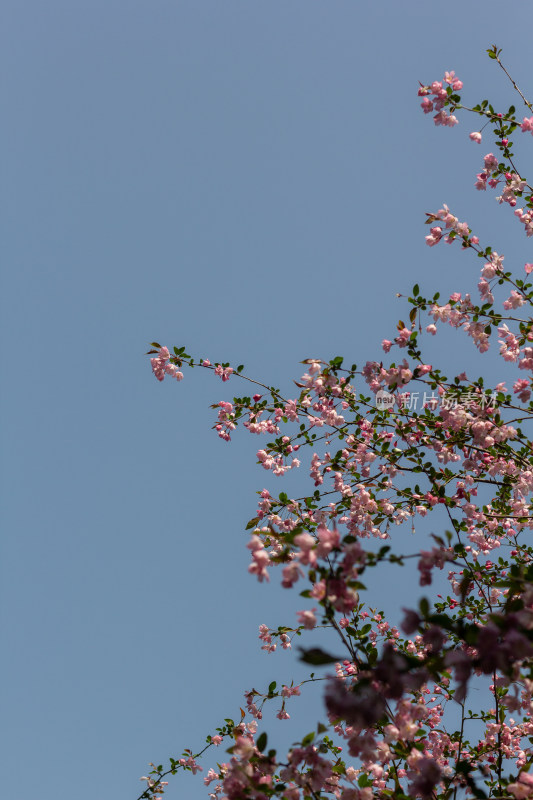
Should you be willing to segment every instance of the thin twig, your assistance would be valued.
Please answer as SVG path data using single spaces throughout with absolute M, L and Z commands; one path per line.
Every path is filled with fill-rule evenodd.
M 511 82 L 514 88 L 521 97 L 525 105 L 533 112 L 533 107 L 531 103 L 526 99 L 522 92 L 501 61 L 498 55 L 496 55 L 496 61 L 507 76 Z

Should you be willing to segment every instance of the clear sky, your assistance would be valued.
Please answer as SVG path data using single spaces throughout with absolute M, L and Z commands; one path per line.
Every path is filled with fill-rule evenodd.
M 249 373 L 284 388 L 300 375 L 302 358 L 345 355 L 351 363 L 380 357 L 380 339 L 391 336 L 406 307 L 394 296 L 419 282 L 424 293 L 475 286 L 477 266 L 467 254 L 424 246 L 424 213 L 447 203 L 498 250 L 523 262 L 532 258 L 511 214 L 472 187 L 486 149 L 467 140 L 476 123 L 465 117 L 454 130 L 436 129 L 420 110 L 416 84 L 441 78 L 445 69 L 456 69 L 468 100 L 509 97 L 506 79 L 484 53 L 496 41 L 517 80 L 531 80 L 532 2 L 371 0 L 90 0 L 3 0 L 2 25 L 4 171 L 2 333 L 4 360 L 2 485 L 4 489 L 2 564 L 2 785 L 13 800 L 135 800 L 147 762 L 197 748 L 224 717 L 237 715 L 244 690 L 302 674 L 293 653 L 262 654 L 256 626 L 292 623 L 302 600 L 274 584 L 259 586 L 247 573 L 245 522 L 254 515 L 257 491 L 273 480 L 253 464 L 260 440 L 243 433 L 229 446 L 212 433 L 210 404 L 240 391 L 196 370 L 180 384 L 155 382 L 144 353 L 150 340 L 185 345 L 195 355 L 246 364 Z M 312 700 L 290 708 L 302 724 L 268 722 L 267 730 L 290 741 L 313 727 Z M 429 347 L 459 371 L 476 363 L 475 351 L 456 338 L 454 356 L 437 341 Z M 203 781 L 175 779 L 167 797 L 205 798 Z M 381 600 L 400 605 L 409 598 L 405 576 L 395 574 Z

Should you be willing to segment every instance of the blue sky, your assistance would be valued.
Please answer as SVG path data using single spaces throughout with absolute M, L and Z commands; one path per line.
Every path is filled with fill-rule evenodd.
M 455 130 L 436 129 L 420 110 L 416 87 L 453 68 L 465 83 L 464 100 L 509 98 L 507 81 L 484 52 L 495 40 L 513 74 L 524 83 L 530 74 L 530 34 L 533 15 L 529 3 L 422 2 L 159 0 L 23 3 L 5 0 L 2 55 L 5 86 L 2 336 L 5 361 L 2 483 L 5 491 L 2 557 L 4 783 L 17 800 L 51 800 L 67 794 L 81 800 L 135 800 L 147 762 L 197 748 L 224 717 L 237 715 L 244 690 L 303 674 L 294 655 L 261 653 L 256 626 L 291 623 L 302 600 L 274 585 L 258 585 L 247 575 L 244 524 L 255 513 L 256 491 L 272 483 L 254 463 L 259 440 L 243 434 L 227 446 L 212 433 L 210 404 L 240 391 L 196 370 L 179 385 L 153 380 L 145 353 L 149 340 L 186 346 L 195 355 L 246 364 L 249 373 L 288 390 L 303 358 L 345 355 L 351 363 L 379 357 L 381 338 L 390 337 L 405 309 L 395 292 L 407 292 L 416 281 L 426 293 L 474 287 L 478 266 L 464 253 L 424 246 L 424 213 L 447 203 L 511 260 L 532 260 L 512 214 L 472 188 L 486 147 L 471 144 L 466 134 L 477 126 L 465 116 Z M 456 337 L 427 344 L 451 368 L 475 370 L 476 352 Z M 312 696 L 293 711 L 297 724 L 268 721 L 271 737 L 288 743 L 314 725 Z M 206 797 L 201 779 L 178 779 L 167 796 Z M 398 604 L 409 599 L 405 575 L 395 575 L 381 601 Z

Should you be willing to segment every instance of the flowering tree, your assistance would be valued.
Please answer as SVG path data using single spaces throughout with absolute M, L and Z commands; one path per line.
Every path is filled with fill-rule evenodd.
M 181 770 L 202 771 L 197 759 L 208 749 L 227 746 L 203 778 L 212 798 L 265 800 L 273 796 L 294 800 L 331 796 L 344 800 L 379 798 L 533 798 L 533 556 L 527 532 L 533 530 L 533 515 L 527 498 L 533 489 L 533 448 L 525 426 L 532 420 L 533 320 L 522 312 L 533 303 L 532 262 L 504 268 L 504 259 L 445 207 L 428 215 L 428 246 L 458 241 L 463 250 L 482 259 L 477 299 L 455 291 L 444 304 L 413 287 L 407 324 L 400 322 L 396 334 L 381 344 L 386 354 L 403 350 L 395 362 L 368 361 L 361 370 L 337 357 L 328 362 L 308 358 L 294 398 L 247 376 L 242 368 L 191 357 L 182 346 L 172 351 L 154 342 L 151 363 L 156 379 L 183 378 L 182 366 L 209 369 L 224 382 L 240 380 L 245 395 L 217 403 L 216 432 L 227 442 L 238 425 L 272 439 L 256 453 L 260 466 L 280 477 L 297 468 L 308 470 L 313 487 L 301 498 L 261 491 L 255 516 L 249 522 L 250 573 L 261 583 L 280 570 L 282 587 L 299 589 L 303 607 L 296 620 L 274 629 L 261 624 L 258 635 L 266 652 L 286 648 L 315 627 L 329 628 L 338 639 L 336 650 L 300 646 L 301 658 L 312 670 L 308 680 L 248 691 L 239 722 L 227 718 L 198 753 L 187 750 L 167 766 L 153 764 L 140 799 L 161 797 L 169 775 Z M 533 191 L 515 161 L 512 138 L 518 132 L 533 134 L 533 107 L 511 78 L 512 85 L 528 112 L 521 123 L 514 107 L 498 113 L 487 100 L 469 108 L 461 100 L 462 81 L 447 71 L 443 80 L 420 86 L 421 106 L 437 125 L 456 126 L 456 112 L 473 112 L 494 135 L 496 154 L 487 153 L 475 183 L 477 190 L 497 189 L 499 203 L 510 205 L 528 237 L 533 236 Z M 511 375 L 491 389 L 461 373 L 450 380 L 421 356 L 423 335 L 435 336 L 443 323 L 460 329 L 483 354 L 497 337 L 499 353 Z M 325 682 L 325 718 L 283 756 L 269 747 L 261 723 L 264 706 L 274 700 L 279 719 L 289 719 L 289 705 L 317 679 Z M 383 617 L 366 593 L 365 574 L 385 563 L 401 566 L 416 558 L 423 595 L 416 609 L 405 609 L 400 627 Z M 434 523 L 430 549 L 410 553 L 397 549 L 396 525 L 416 527 L 422 517 Z M 447 570 L 449 595 L 431 594 L 433 570 Z M 487 52 L 505 72 L 498 48 Z M 469 135 L 480 144 L 481 130 Z

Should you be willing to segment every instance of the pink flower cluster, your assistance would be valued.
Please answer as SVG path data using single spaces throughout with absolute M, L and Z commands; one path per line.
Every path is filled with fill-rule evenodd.
M 225 382 L 228 381 L 230 377 L 233 372 L 233 368 L 229 367 L 223 368 L 220 364 L 216 366 L 214 371 L 216 375 L 220 377 L 224 383 Z
M 526 404 L 530 400 L 531 394 L 530 381 L 526 379 L 520 379 L 515 382 L 513 387 L 513 391 L 517 394 L 519 399 Z
M 178 369 L 176 365 L 169 363 L 170 354 L 167 347 L 161 347 L 157 358 L 150 358 L 151 362 L 152 370 L 158 381 L 163 381 L 166 374 L 172 377 L 179 381 L 183 380 L 183 373 Z
M 447 113 L 444 108 L 448 101 L 448 94 L 442 83 L 449 84 L 454 92 L 460 91 L 464 84 L 456 77 L 454 72 L 445 72 L 444 81 L 435 81 L 431 84 L 426 86 L 421 85 L 418 91 L 418 95 L 424 97 L 424 99 L 421 104 L 424 113 L 428 114 L 435 110 L 437 112 L 433 118 L 436 126 L 443 125 L 452 127 L 458 123 L 456 116 Z M 432 99 L 428 96 L 431 95 Z
M 533 514 L 533 457 L 524 422 L 531 419 L 531 409 L 518 406 L 530 402 L 533 385 L 533 323 L 520 309 L 533 303 L 531 284 L 503 268 L 504 257 L 488 247 L 483 250 L 468 226 L 444 207 L 430 217 L 429 247 L 456 239 L 483 259 L 478 288 L 483 306 L 476 306 L 468 293 L 452 292 L 447 302 L 423 298 L 417 286 L 411 299 L 410 327 L 400 321 L 394 338 L 382 340 L 382 350 L 403 349 L 401 362 L 368 361 L 362 369 L 346 368 L 339 356 L 330 362 L 307 358 L 296 399 L 284 399 L 277 389 L 216 404 L 218 435 L 227 441 L 239 422 L 251 433 L 276 437 L 256 453 L 260 466 L 281 477 L 302 462 L 309 471 L 311 487 L 306 493 L 272 495 L 266 488 L 260 492 L 256 516 L 248 524 L 251 562 L 247 570 L 261 582 L 269 580 L 269 570 L 279 568 L 283 588 L 296 588 L 312 607 L 300 609 L 290 627 L 259 626 L 259 638 L 264 651 L 289 650 L 295 637 L 317 636 L 325 627 L 336 640 L 332 655 L 316 647 L 303 651 L 302 661 L 325 670 L 327 719 L 279 760 L 264 736 L 254 738 L 266 704 L 276 697 L 282 703 L 273 712 L 280 721 L 291 718 L 286 708 L 304 684 L 315 689 L 315 672 L 300 684 L 271 682 L 266 691 L 248 690 L 240 725 L 229 719 L 206 746 L 231 739 L 230 760 L 209 771 L 203 783 L 214 784 L 210 800 L 257 800 L 331 796 L 338 800 L 369 800 L 400 795 L 429 800 L 456 795 L 474 796 L 478 780 L 486 781 L 490 795 L 533 799 L 533 778 L 528 771 L 533 759 L 533 586 L 531 582 Z M 501 357 L 513 372 L 510 394 L 501 380 L 493 392 L 461 371 L 450 380 L 423 359 L 420 341 L 425 313 L 430 319 L 425 331 L 434 336 L 440 322 L 465 331 L 483 353 L 498 332 Z M 390 575 L 409 559 L 418 566 L 420 586 L 448 583 L 449 594 L 439 586 L 413 610 L 405 610 L 402 632 L 381 611 L 364 603 L 369 570 L 387 561 Z M 489 152 L 475 184 L 480 191 L 502 185 L 499 201 L 514 207 L 528 187 L 510 160 L 504 130 L 498 134 L 502 163 Z M 444 109 L 458 107 L 461 82 L 451 72 L 443 80 L 419 89 L 425 114 L 435 110 L 435 123 L 451 126 L 458 121 Z M 187 750 L 166 773 L 154 766 L 142 798 L 159 798 L 167 783 L 161 779 L 178 768 L 198 772 L 197 757 Z M 160 348 L 151 365 L 157 379 L 182 376 L 177 367 L 183 362 L 194 365 L 184 350 Z M 384 411 L 368 397 L 363 380 L 374 393 L 387 388 L 397 402 Z M 531 197 L 515 213 L 533 236 Z M 198 361 L 226 382 L 234 370 Z M 394 534 L 401 525 L 419 538 Z M 522 130 L 533 132 L 533 117 L 523 121 Z M 452 701 L 462 719 L 455 727 Z M 482 132 L 473 132 L 470 140 L 480 143 Z M 448 575 L 433 574 L 450 564 Z M 422 531 L 416 529 L 420 518 L 427 518 Z M 526 277 L 533 272 L 533 264 L 525 264 Z M 473 708 L 476 725 L 469 726 Z
M 266 450 L 262 449 L 257 452 L 257 457 L 264 469 L 272 471 L 275 476 L 282 476 L 288 471 L 300 467 L 300 461 L 296 458 L 291 459 L 290 463 L 285 463 L 284 456 L 274 456 L 269 454 Z
M 520 209 L 515 209 L 514 213 L 520 221 L 524 224 L 525 228 L 526 236 L 529 237 L 533 236 L 533 209 L 529 208 L 522 208 Z
M 443 239 L 447 243 L 452 243 L 456 237 L 460 237 L 463 241 L 463 246 L 467 246 L 470 244 L 476 244 L 480 241 L 474 236 L 469 238 L 470 232 L 470 228 L 466 222 L 459 222 L 458 218 L 451 213 L 447 205 L 445 205 L 434 214 L 428 214 L 428 221 L 440 220 L 444 222 L 445 228 L 451 232 Z M 443 236 L 443 230 L 441 226 L 435 226 L 430 229 L 430 235 L 425 237 L 426 243 L 430 247 L 439 243 Z
M 517 800 L 522 800 L 533 797 L 533 776 L 527 772 L 521 772 L 516 782 L 508 784 L 507 789 L 513 796 Z
M 418 569 L 421 573 L 420 578 L 420 586 L 432 584 L 432 570 L 435 566 L 441 570 L 448 559 L 453 560 L 451 551 L 438 548 L 433 548 L 432 551 L 421 551 L 421 557 L 418 563 Z
M 219 406 L 218 419 L 219 421 L 215 428 L 217 430 L 219 437 L 226 441 L 231 441 L 231 432 L 235 429 L 236 425 L 234 421 L 234 408 L 232 403 L 223 401 L 219 401 Z
M 481 172 L 477 174 L 477 180 L 475 184 L 476 189 L 485 191 L 487 188 L 487 184 L 493 188 L 498 185 L 498 179 L 491 177 L 498 167 L 498 160 L 493 153 L 489 153 L 484 158 L 484 168 Z

